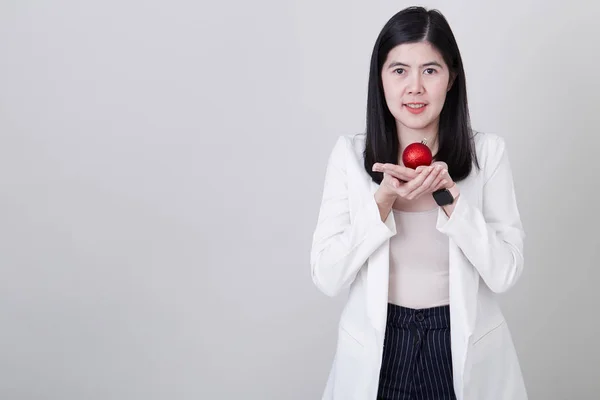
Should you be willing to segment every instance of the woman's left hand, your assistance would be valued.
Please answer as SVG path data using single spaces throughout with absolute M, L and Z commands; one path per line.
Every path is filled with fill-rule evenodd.
M 425 194 L 430 194 L 439 189 L 452 187 L 454 183 L 448 172 L 448 168 L 446 163 L 442 161 L 437 161 L 428 166 L 420 166 L 415 169 L 416 173 L 428 175 L 421 185 L 418 186 L 405 197 L 410 200 L 416 199 Z M 400 179 L 403 178 L 396 175 L 393 164 L 382 164 L 381 171 Z

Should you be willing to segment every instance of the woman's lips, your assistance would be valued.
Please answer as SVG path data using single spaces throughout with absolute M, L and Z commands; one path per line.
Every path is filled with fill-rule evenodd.
M 415 114 L 419 114 L 425 111 L 427 104 L 423 103 L 406 103 L 408 104 L 404 104 L 404 106 L 410 113 Z

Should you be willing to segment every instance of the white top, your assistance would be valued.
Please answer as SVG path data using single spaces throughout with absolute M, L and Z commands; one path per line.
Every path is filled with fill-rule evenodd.
M 410 308 L 420 309 L 445 305 L 449 305 L 449 249 L 448 236 L 438 231 L 436 227 L 438 208 L 430 210 L 417 212 L 392 209 L 397 227 L 397 234 L 390 239 L 390 261 L 389 302 L 398 305 Z

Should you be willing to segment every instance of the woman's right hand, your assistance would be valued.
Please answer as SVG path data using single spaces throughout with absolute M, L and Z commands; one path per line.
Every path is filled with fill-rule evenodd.
M 377 191 L 378 197 L 381 200 L 388 200 L 392 202 L 399 196 L 404 197 L 404 195 L 410 193 L 411 189 L 410 186 L 414 179 L 418 177 L 419 173 L 413 169 L 399 165 L 375 163 L 372 168 L 375 172 L 383 172 L 383 178 Z M 384 169 L 394 167 L 394 176 L 383 171 Z
M 397 197 L 399 196 L 404 197 L 412 191 L 412 186 L 419 187 L 418 181 L 419 173 L 415 170 L 399 165 L 375 163 L 373 166 L 373 171 L 383 173 L 383 178 L 374 196 L 376 202 L 378 206 L 381 220 L 385 221 L 389 214 Z M 384 168 L 389 168 L 393 166 L 394 170 L 394 175 L 384 172 Z

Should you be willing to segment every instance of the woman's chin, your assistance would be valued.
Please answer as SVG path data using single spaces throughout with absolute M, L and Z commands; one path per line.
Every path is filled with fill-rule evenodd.
M 422 130 L 427 128 L 431 125 L 431 121 L 420 121 L 408 120 L 410 121 L 402 120 L 397 120 L 397 124 L 400 126 L 413 130 Z

